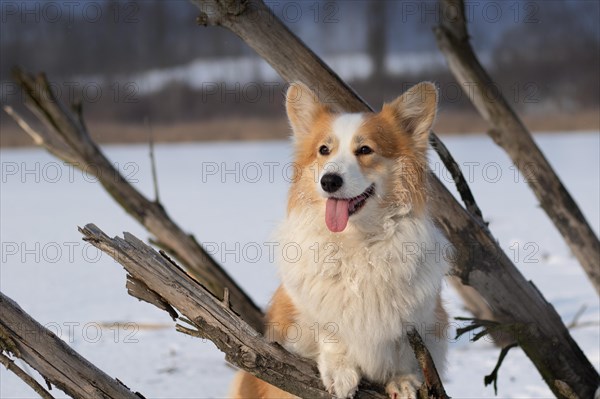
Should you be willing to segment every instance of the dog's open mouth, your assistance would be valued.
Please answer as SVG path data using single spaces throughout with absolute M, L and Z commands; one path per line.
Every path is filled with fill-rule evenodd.
M 331 232 L 341 232 L 346 228 L 349 216 L 350 216 L 358 212 L 365 204 L 368 198 L 369 198 L 375 193 L 375 187 L 373 183 L 361 194 L 355 197 L 347 199 L 341 198 L 328 198 L 326 204 L 326 214 L 325 212 L 326 225 Z

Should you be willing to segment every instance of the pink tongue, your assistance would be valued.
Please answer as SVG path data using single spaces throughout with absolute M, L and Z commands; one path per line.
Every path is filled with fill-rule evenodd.
M 329 198 L 326 203 L 326 213 L 325 218 L 326 224 L 329 230 L 334 233 L 343 231 L 347 224 L 349 216 L 348 210 L 349 200 Z

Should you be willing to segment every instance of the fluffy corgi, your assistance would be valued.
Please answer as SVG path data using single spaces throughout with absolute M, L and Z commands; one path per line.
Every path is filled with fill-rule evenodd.
M 305 85 L 296 83 L 289 87 L 286 97 L 286 109 L 293 132 L 295 151 L 295 174 L 289 194 L 287 217 L 278 231 L 278 261 L 282 283 L 275 293 L 267 313 L 267 335 L 290 351 L 316 361 L 324 385 L 330 393 L 339 398 L 352 398 L 362 377 L 385 386 L 391 398 L 415 398 L 422 381 L 422 374 L 406 337 L 408 327 L 417 327 L 441 373 L 445 363 L 447 315 L 442 306 L 440 293 L 443 277 L 447 273 L 449 244 L 433 223 L 428 213 L 427 154 L 429 133 L 435 118 L 437 105 L 437 89 L 430 83 L 417 84 L 377 113 L 337 113 L 320 101 Z M 232 396 L 236 398 L 291 398 L 295 397 L 241 371 L 233 384 Z

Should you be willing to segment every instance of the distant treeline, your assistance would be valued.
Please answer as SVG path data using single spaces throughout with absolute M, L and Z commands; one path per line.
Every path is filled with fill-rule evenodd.
M 138 123 L 148 116 L 157 121 L 171 122 L 230 116 L 273 116 L 282 114 L 283 82 L 276 79 L 265 81 L 259 73 L 251 82 L 209 82 L 193 85 L 184 79 L 175 80 L 155 91 L 144 91 L 133 77 L 142 74 L 152 80 L 153 72 L 171 68 L 175 77 L 179 67 L 200 59 L 209 60 L 253 56 L 253 51 L 234 35 L 222 28 L 196 26 L 195 18 L 200 12 L 186 0 L 148 1 L 91 0 L 69 1 L 17 1 L 3 0 L 0 4 L 0 94 L 2 103 L 17 104 L 22 101 L 22 96 L 10 80 L 10 69 L 17 64 L 31 71 L 45 71 L 55 84 L 62 100 L 71 101 L 81 97 L 87 118 Z M 600 103 L 600 32 L 599 27 L 600 3 L 594 0 L 547 1 L 481 1 L 467 1 L 467 15 L 473 43 L 506 97 L 519 109 L 534 112 L 568 112 L 576 108 L 597 107 Z M 469 102 L 444 66 L 428 65 L 393 74 L 389 62 L 390 54 L 401 59 L 403 54 L 431 54 L 437 51 L 431 28 L 439 21 L 437 1 L 373 1 L 279 0 L 266 2 L 286 24 L 320 55 L 365 54 L 371 62 L 368 76 L 354 77 L 350 83 L 374 106 L 395 96 L 411 82 L 434 79 L 440 86 L 443 107 L 469 107 Z

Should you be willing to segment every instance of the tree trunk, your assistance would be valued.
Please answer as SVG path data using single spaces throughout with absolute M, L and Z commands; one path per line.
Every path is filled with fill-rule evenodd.
M 490 124 L 491 128 L 488 133 L 496 143 L 505 150 L 524 177 L 545 211 L 555 225 L 582 266 L 595 289 L 600 295 L 600 242 L 575 202 L 554 171 L 550 164 L 534 141 L 530 133 L 494 83 L 492 79 L 480 63 L 470 44 L 464 14 L 464 0 L 439 0 L 442 7 L 441 23 L 435 30 L 438 45 L 443 53 L 454 76 L 483 118 Z

